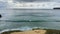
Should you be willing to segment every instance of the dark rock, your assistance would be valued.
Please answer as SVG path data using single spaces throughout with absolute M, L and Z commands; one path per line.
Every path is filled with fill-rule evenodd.
M 1 13 L 0 15 L 0 19 L 2 17 Z

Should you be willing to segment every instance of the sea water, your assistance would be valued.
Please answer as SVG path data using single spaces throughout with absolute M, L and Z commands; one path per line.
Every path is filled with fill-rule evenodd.
M 26 10 L 28 9 L 24 9 L 16 10 L 11 9 L 9 10 L 0 10 L 0 14 L 2 15 L 2 18 L 0 18 L 0 31 L 12 29 L 18 29 L 23 30 L 27 30 L 37 27 L 49 29 L 56 29 L 60 30 L 60 10 L 41 10 L 37 9 L 37 10 L 32 9 Z

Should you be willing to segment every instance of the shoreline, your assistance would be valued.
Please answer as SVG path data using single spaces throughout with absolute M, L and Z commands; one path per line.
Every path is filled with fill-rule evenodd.
M 38 28 L 34 28 L 31 30 L 23 31 L 19 30 L 15 30 L 2 32 L 1 34 L 60 34 L 60 30 L 50 29 L 42 29 Z

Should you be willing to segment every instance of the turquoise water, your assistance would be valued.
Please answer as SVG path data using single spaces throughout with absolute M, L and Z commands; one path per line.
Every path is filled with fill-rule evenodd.
M 60 10 L 0 10 L 0 14 L 2 15 L 2 18 L 0 18 L 0 31 L 8 29 L 15 29 L 28 30 L 35 27 L 45 28 L 50 29 L 59 29 L 60 31 Z

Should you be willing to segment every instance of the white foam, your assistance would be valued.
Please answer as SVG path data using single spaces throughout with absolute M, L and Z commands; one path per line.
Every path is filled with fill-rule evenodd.
M 4 32 L 12 31 L 17 30 L 23 31 L 32 30 L 34 28 L 38 28 L 45 29 L 46 28 L 47 30 L 47 27 L 33 27 L 31 28 L 27 26 L 24 27 L 12 29 L 7 29 L 0 31 L 0 34 Z
M 19 30 L 21 29 L 6 29 L 1 31 L 0 30 L 0 34 L 4 32 L 10 31 Z
M 7 29 L 0 31 L 0 34 L 4 32 L 12 31 L 17 30 L 23 31 L 32 30 L 32 28 L 24 27 L 20 27 L 22 28 L 11 29 Z

